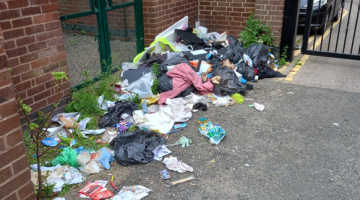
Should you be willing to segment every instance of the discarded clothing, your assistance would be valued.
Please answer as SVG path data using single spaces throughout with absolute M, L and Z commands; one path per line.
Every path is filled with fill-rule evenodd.
M 123 113 L 125 113 L 129 115 L 132 115 L 133 111 L 137 110 L 137 104 L 134 103 L 130 101 L 119 101 L 114 104 L 116 105 L 108 109 L 108 111 L 104 116 L 100 118 L 99 123 L 99 127 L 104 128 L 112 127 L 116 124 L 121 121 L 121 117 Z
M 153 150 L 157 147 L 161 145 L 165 144 L 166 140 L 158 133 L 153 131 L 149 131 L 137 130 L 139 131 L 130 132 L 120 135 L 111 142 L 110 146 L 114 148 L 115 154 L 115 158 L 118 163 L 126 166 L 139 163 L 149 163 L 154 159 L 154 155 Z
M 138 68 L 145 68 L 152 67 L 154 63 L 161 64 L 167 60 L 167 55 L 165 54 L 153 54 L 150 59 L 146 60 L 143 64 L 140 64 Z
M 158 84 L 158 89 L 159 93 L 167 92 L 172 90 L 173 88 L 173 78 L 169 77 L 167 74 L 163 74 L 158 78 L 159 86 Z M 192 85 L 191 85 L 185 89 L 186 90 L 180 92 L 176 97 L 184 97 L 191 94 L 192 93 L 196 91 L 196 88 Z
M 179 173 L 183 173 L 187 171 L 192 172 L 193 172 L 193 168 L 190 166 L 180 161 L 178 161 L 177 157 L 173 157 L 171 156 L 169 157 L 164 159 L 163 163 L 165 164 L 168 169 L 179 172 Z
M 168 76 L 173 78 L 173 88 L 171 91 L 165 92 L 160 94 L 160 98 L 158 102 L 158 104 L 164 104 L 167 98 L 174 98 L 180 93 L 191 85 L 193 84 L 198 91 L 203 94 L 209 93 L 213 91 L 214 87 L 214 85 L 209 81 L 205 83 L 202 83 L 201 77 L 196 74 L 191 68 L 191 67 L 186 64 L 179 64 L 174 67 L 171 71 L 167 72 Z

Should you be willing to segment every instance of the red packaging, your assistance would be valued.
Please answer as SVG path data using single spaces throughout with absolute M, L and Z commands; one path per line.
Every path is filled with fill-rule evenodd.
M 111 191 L 107 190 L 103 191 L 100 192 L 99 190 L 97 193 L 93 193 L 90 197 L 93 199 L 91 200 L 97 200 L 106 199 L 114 196 L 114 195 Z
M 104 189 L 103 187 L 95 183 L 91 183 L 87 185 L 84 188 L 79 191 L 80 194 L 85 194 L 83 195 L 89 196 L 93 194 L 95 194 L 101 190 Z

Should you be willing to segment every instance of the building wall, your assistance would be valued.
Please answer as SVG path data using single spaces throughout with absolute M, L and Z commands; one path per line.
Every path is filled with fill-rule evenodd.
M 32 107 L 32 113 L 30 119 L 36 119 L 36 111 L 42 110 L 46 112 L 50 111 L 56 99 L 55 81 L 50 72 L 61 71 L 68 72 L 65 49 L 61 27 L 58 3 L 54 0 L 11 0 L 1 2 L 3 6 L 0 9 L 0 25 L 3 31 L 4 45 L 6 49 L 6 55 L 8 62 L 8 67 L 11 68 L 11 74 L 12 82 L 25 104 Z M 62 81 L 61 88 L 59 110 L 69 101 L 70 89 L 70 81 Z
M 19 116 L 12 86 L 11 72 L 8 68 L 8 64 L 3 33 L 0 26 L 0 128 L 0 198 L 6 200 L 32 200 L 36 198 L 34 192 L 33 184 L 30 179 L 30 172 L 28 167 L 28 163 L 25 146 L 23 140 L 23 132 L 20 125 L 20 118 Z M 4 2 L 0 2 L 0 9 L 6 8 L 7 6 Z

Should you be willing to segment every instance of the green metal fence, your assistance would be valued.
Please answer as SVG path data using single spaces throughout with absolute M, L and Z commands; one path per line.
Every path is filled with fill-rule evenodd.
M 114 65 L 118 66 L 123 62 L 129 61 L 136 53 L 140 53 L 144 48 L 144 32 L 143 19 L 142 0 L 92 0 L 88 1 L 82 0 L 59 0 L 59 4 L 63 31 L 66 35 L 65 40 L 65 46 L 68 57 L 68 63 L 70 74 L 70 78 L 79 74 L 81 70 L 71 68 L 76 68 L 95 65 L 92 78 L 96 78 L 96 71 L 103 73 L 108 72 L 108 66 Z M 121 61 L 115 61 L 114 57 L 115 53 L 128 55 L 121 57 Z M 94 50 L 96 45 L 98 50 L 98 55 L 95 55 Z M 81 81 L 74 81 L 73 87 Z M 81 59 L 87 59 L 92 61 L 86 61 L 80 62 Z M 81 37 L 89 39 L 78 39 Z M 74 73 L 70 73 L 72 69 Z M 97 40 L 97 45 L 94 44 Z M 90 42 L 89 38 L 92 38 Z

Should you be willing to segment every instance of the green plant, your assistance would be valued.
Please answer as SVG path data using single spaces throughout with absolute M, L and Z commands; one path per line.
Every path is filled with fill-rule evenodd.
M 81 32 L 82 35 L 85 35 L 86 33 L 85 29 L 84 31 L 83 29 Z
M 76 45 L 78 43 L 75 41 L 71 41 L 70 44 L 72 45 Z
M 286 65 L 287 53 L 288 46 L 285 46 L 283 50 L 283 54 L 282 52 L 280 60 L 279 63 L 279 65 L 284 66 L 282 65 Z
M 277 46 L 275 39 L 271 31 L 271 26 L 266 25 L 264 24 L 260 24 L 260 20 L 256 20 L 253 12 L 251 12 L 246 22 L 246 25 L 244 29 L 240 34 L 241 38 L 240 39 L 241 42 L 243 42 L 243 48 L 247 48 L 250 44 L 257 43 L 258 43 L 270 46 Z
M 153 71 L 156 76 L 160 75 L 159 64 L 155 62 L 154 64 L 153 62 L 152 69 Z
M 153 94 L 155 95 L 159 93 L 158 91 L 158 87 L 159 83 L 158 79 L 154 79 L 153 85 L 152 85 L 151 89 Z
M 51 118 L 52 114 L 57 107 L 60 96 L 60 84 L 63 79 L 68 80 L 64 72 L 52 72 L 51 74 L 55 77 L 55 82 L 56 100 L 53 107 L 51 111 L 46 115 L 42 112 L 38 113 L 39 117 L 38 118 L 37 123 L 31 121 L 29 116 L 32 108 L 26 105 L 22 100 L 13 84 L 13 88 L 16 94 L 18 104 L 20 108 L 20 112 L 26 121 L 30 129 L 27 133 L 26 140 L 30 140 L 35 145 L 31 146 L 34 148 L 37 166 L 38 175 L 39 189 L 38 191 L 42 191 L 42 187 L 41 164 L 41 157 L 45 155 L 52 147 L 48 147 L 42 150 L 41 145 L 42 140 L 46 137 L 48 127 L 48 123 Z M 37 192 L 37 199 L 40 200 L 43 192 Z

